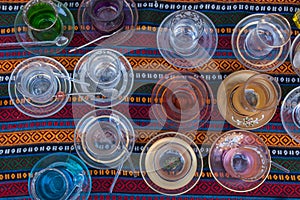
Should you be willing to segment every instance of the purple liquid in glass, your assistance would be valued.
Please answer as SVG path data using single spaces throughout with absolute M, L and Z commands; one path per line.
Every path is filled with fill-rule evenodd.
M 102 33 L 109 33 L 113 32 L 117 30 L 123 26 L 124 17 L 123 8 L 123 1 L 118 0 L 112 1 L 102 0 L 98 0 L 100 1 L 93 1 L 91 5 L 90 11 L 90 15 L 92 19 L 93 26 L 94 26 L 96 30 Z

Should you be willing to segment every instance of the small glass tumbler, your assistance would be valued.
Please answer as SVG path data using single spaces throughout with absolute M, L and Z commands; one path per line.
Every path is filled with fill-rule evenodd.
M 179 12 L 175 15 L 171 21 L 170 28 L 170 44 L 179 55 L 190 55 L 194 53 L 199 47 L 198 46 L 198 42 L 202 35 L 204 28 L 204 24 L 202 18 L 201 19 L 202 16 L 197 14 L 197 13 L 192 12 L 188 12 L 182 11 L 184 12 Z
M 19 71 L 16 75 L 16 87 L 18 91 L 26 97 L 37 103 L 41 104 L 50 101 L 56 95 L 57 89 L 57 81 L 53 72 L 47 63 L 43 62 L 39 62 L 35 61 L 36 62 L 30 62 Z
M 291 47 L 290 52 L 290 61 L 292 64 L 292 66 L 294 70 L 298 75 L 299 77 L 300 75 L 300 33 L 294 40 Z
M 233 148 L 227 151 L 222 158 L 223 166 L 227 173 L 232 177 L 241 179 L 245 181 L 255 181 L 259 179 L 265 174 L 268 169 L 269 161 L 259 147 L 254 146 L 250 145 L 244 145 L 246 146 L 242 146 L 234 148 Z
M 265 74 L 256 74 L 248 78 L 246 82 L 238 85 L 232 89 L 231 94 L 227 95 L 230 97 L 230 104 L 236 112 L 243 116 L 252 116 L 258 112 L 265 111 L 272 109 L 277 106 L 280 100 L 281 96 L 281 89 L 279 84 L 275 78 L 269 75 Z
M 117 53 L 107 50 L 103 50 L 101 51 L 96 51 L 88 58 L 87 65 L 87 73 L 90 78 L 97 86 L 98 87 L 104 89 L 111 89 L 115 87 L 120 81 L 121 77 L 121 73 L 122 74 L 120 69 L 122 64 Z
M 100 169 L 105 169 L 116 168 L 122 165 L 130 156 L 134 146 L 135 138 L 135 134 L 132 126 L 129 120 L 125 116 L 118 112 L 114 110 L 106 109 L 98 109 L 100 110 L 95 110 L 88 113 L 80 120 L 76 127 L 75 134 L 75 140 L 74 142 L 76 151 L 81 159 L 90 166 Z
M 210 149 L 208 161 L 210 170 L 215 180 L 222 186 L 230 191 L 239 192 L 248 192 L 253 190 L 263 184 L 269 174 L 272 163 L 270 152 L 267 146 L 261 138 L 252 132 L 241 130 L 232 130 L 224 133 L 215 140 Z
M 88 13 L 91 18 L 92 23 L 95 29 L 100 32 L 103 33 L 109 33 L 113 32 L 117 30 L 123 26 L 124 19 L 123 0 L 91 0 L 88 6 Z
M 62 34 L 63 30 L 63 25 L 61 19 L 59 18 L 57 9 L 54 3 L 50 0 L 31 0 L 24 6 L 22 14 L 23 19 L 29 30 L 29 34 L 33 40 L 42 41 L 52 41 Z
M 54 153 L 56 154 L 51 154 L 43 158 L 34 165 L 30 174 L 29 181 L 29 193 L 33 199 L 46 200 L 51 200 L 55 199 L 57 200 L 74 199 L 88 199 L 90 193 L 91 187 L 91 178 L 88 169 L 80 159 L 71 154 L 65 153 Z
M 250 31 L 246 38 L 245 44 L 245 48 L 251 57 L 257 58 L 261 58 L 267 56 L 274 48 L 278 48 L 286 44 L 290 40 L 291 32 L 291 28 L 289 23 L 287 19 L 282 16 L 278 14 L 265 14 L 260 20 L 257 24 L 256 28 Z

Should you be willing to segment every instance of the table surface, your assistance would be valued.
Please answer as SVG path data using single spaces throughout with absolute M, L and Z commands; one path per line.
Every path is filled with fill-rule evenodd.
M 163 18 L 178 9 L 193 9 L 203 12 L 213 21 L 217 29 L 219 40 L 217 50 L 212 60 L 200 69 L 193 69 L 189 71 L 203 74 L 214 92 L 215 98 L 218 86 L 223 79 L 232 72 L 245 69 L 243 65 L 236 59 L 231 48 L 231 33 L 236 24 L 245 17 L 254 13 L 280 13 L 288 19 L 292 26 L 292 41 L 299 32 L 292 20 L 292 16 L 300 6 L 300 0 L 234 0 L 230 1 L 220 0 L 182 0 L 176 1 L 168 0 L 155 2 L 146 0 L 142 1 L 138 0 L 136 4 L 138 8 L 139 18 L 137 29 L 133 37 L 125 43 L 114 48 L 125 54 L 134 69 L 135 80 L 132 94 L 122 103 L 114 108 L 125 114 L 132 122 L 137 137 L 133 156 L 137 177 L 133 177 L 126 164 L 115 187 L 113 194 L 108 193 L 110 185 L 117 170 L 102 170 L 91 168 L 92 184 L 91 199 L 171 199 L 172 197 L 163 196 L 155 193 L 147 186 L 138 170 L 138 158 L 142 148 L 152 137 L 159 133 L 169 131 L 161 127 L 156 120 L 150 120 L 149 111 L 151 104 L 151 92 L 154 85 L 163 74 L 174 71 L 181 71 L 164 60 L 157 49 L 156 42 L 156 31 Z M 56 114 L 47 118 L 35 119 L 22 114 L 12 105 L 7 92 L 9 76 L 14 68 L 22 61 L 33 56 L 20 47 L 0 49 L 0 199 L 29 199 L 27 182 L 29 173 L 32 167 L 39 159 L 53 152 L 68 152 L 76 154 L 73 145 L 74 128 L 79 119 L 89 111 L 94 109 L 84 103 L 76 96 L 72 96 L 64 108 Z M 291 172 L 287 174 L 273 167 L 265 182 L 259 188 L 247 193 L 235 193 L 227 190 L 218 184 L 213 178 L 209 170 L 207 160 L 208 148 L 202 148 L 204 157 L 204 168 L 199 182 L 190 192 L 175 198 L 182 199 L 273 199 L 277 198 L 294 199 L 300 199 L 300 145 L 290 138 L 283 128 L 280 118 L 280 105 L 271 121 L 263 127 L 253 130 L 268 146 L 271 152 L 272 160 L 288 168 Z M 86 43 L 77 25 L 77 11 L 81 1 L 63 1 L 73 14 L 76 23 L 74 36 L 68 47 L 58 54 L 52 57 L 62 63 L 71 75 L 74 68 L 80 57 L 95 48 L 95 44 L 70 54 L 66 51 L 71 48 Z M 0 43 L 16 41 L 13 26 L 14 19 L 21 5 L 25 5 L 26 1 L 20 0 L 0 1 Z M 208 133 L 209 122 L 197 130 L 195 140 L 200 148 L 204 140 L 209 144 L 221 133 L 235 128 L 224 121 L 215 105 L 212 115 L 215 123 L 220 125 Z M 293 72 L 289 59 L 276 69 L 267 73 L 277 77 L 282 89 L 282 97 L 300 84 L 300 78 Z

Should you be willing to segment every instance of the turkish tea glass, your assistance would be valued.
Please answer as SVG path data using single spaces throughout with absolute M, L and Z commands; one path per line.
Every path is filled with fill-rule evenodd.
M 89 2 L 88 9 L 88 14 L 91 18 L 92 23 L 96 30 L 102 33 L 111 33 L 119 29 L 123 26 L 124 19 L 123 0 L 92 0 Z
M 294 70 L 298 75 L 299 77 L 300 75 L 300 33 L 294 40 L 291 47 L 290 52 L 290 61 Z
M 54 41 L 57 37 L 62 35 L 63 31 L 63 25 L 58 13 L 57 8 L 54 3 L 50 0 L 31 0 L 24 6 L 22 14 L 23 19 L 29 30 L 29 34 L 33 40 L 42 41 Z
M 200 15 L 199 16 L 192 13 L 189 17 L 187 14 L 186 16 L 184 12 L 179 12 L 172 18 L 170 26 L 170 43 L 171 45 L 178 54 L 183 55 L 188 55 L 192 54 L 197 50 L 198 46 L 198 42 L 201 37 L 203 33 L 204 27 L 204 23 Z
M 268 14 L 256 14 L 250 15 L 241 20 L 236 26 L 233 32 L 232 37 L 232 48 L 235 55 L 240 62 L 248 68 L 253 70 L 260 71 L 269 71 L 274 69 L 280 66 L 287 58 L 290 46 L 290 37 L 292 32 L 290 24 L 288 20 L 283 16 L 279 14 L 272 13 Z
M 120 69 L 122 64 L 120 60 L 118 55 L 113 52 L 102 50 L 104 51 L 97 51 L 91 55 L 88 59 L 87 64 L 87 73 L 91 80 L 99 87 L 105 89 L 103 88 L 108 88 L 112 89 L 120 82 L 121 76 L 121 71 Z
M 28 62 L 27 65 L 22 67 L 20 71 L 16 75 L 16 87 L 19 92 L 32 101 L 38 103 L 42 104 L 49 101 L 56 96 L 57 88 L 57 81 L 53 72 L 47 63 L 35 61 L 36 62 Z
M 81 160 L 75 156 L 71 154 L 65 153 L 55 153 L 47 156 L 38 161 L 34 166 L 31 171 L 28 184 L 30 196 L 34 199 L 50 200 L 57 199 L 55 200 L 76 199 L 88 199 L 91 189 L 91 178 L 89 172 L 87 168 Z
M 280 100 L 281 96 L 281 89 L 279 84 L 275 78 L 269 75 L 265 74 L 256 74 L 248 78 L 246 82 L 238 85 L 234 88 L 229 96 L 230 100 L 230 104 L 237 113 L 244 116 L 251 116 L 259 112 L 266 111 L 271 109 L 277 106 Z

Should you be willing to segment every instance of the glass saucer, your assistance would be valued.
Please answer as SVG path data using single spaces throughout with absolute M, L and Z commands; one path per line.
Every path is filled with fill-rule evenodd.
M 207 82 L 199 75 L 193 73 L 187 72 L 180 73 L 176 72 L 165 75 L 165 77 L 159 80 L 153 89 L 151 97 L 152 101 L 152 111 L 154 115 L 161 125 L 165 126 L 172 130 L 176 130 L 180 129 L 185 130 L 189 130 L 193 129 L 196 130 L 204 124 L 211 116 L 213 108 L 213 94 L 211 89 Z
M 128 40 L 133 34 L 137 25 L 138 19 L 138 13 L 137 8 L 134 1 L 132 0 L 124 0 L 124 25 L 121 31 L 105 40 L 106 41 L 100 40 L 101 41 L 94 43 L 97 44 L 105 45 L 106 43 L 110 45 L 116 45 L 124 42 Z M 92 23 L 91 18 L 88 14 L 87 11 L 87 7 L 90 1 L 91 0 L 83 0 L 80 5 L 78 9 L 78 21 L 79 27 L 83 35 L 88 41 L 92 41 L 102 36 L 107 35 L 97 31 L 93 26 Z
M 226 121 L 235 127 L 246 130 L 256 129 L 261 127 L 266 124 L 271 120 L 275 113 L 277 108 L 276 106 L 267 110 L 258 111 L 254 114 L 250 116 L 242 115 L 234 108 L 231 102 L 231 95 L 232 91 L 234 91 L 236 87 L 246 82 L 249 77 L 260 73 L 255 71 L 247 70 L 241 70 L 243 71 L 238 71 L 231 74 L 224 79 L 220 85 L 217 92 L 217 103 L 220 113 Z
M 271 158 L 270 153 L 265 143 L 255 134 L 248 131 L 240 130 L 234 130 L 223 133 L 218 139 L 217 137 L 210 150 L 208 161 L 209 167 L 212 174 L 216 181 L 225 188 L 232 191 L 237 192 L 247 192 L 255 189 L 261 185 L 267 178 L 271 168 Z M 235 154 L 227 155 L 239 147 L 245 150 L 241 155 Z M 234 165 L 232 167 L 239 175 L 234 177 L 228 173 L 231 173 L 230 169 L 230 165 Z M 233 156 L 233 158 L 232 163 L 228 163 L 227 158 L 228 156 Z M 256 175 L 255 177 L 254 174 L 251 170 L 253 170 L 254 166 L 258 168 Z M 260 152 L 255 154 L 261 158 L 256 160 L 257 157 L 253 156 L 253 152 Z M 238 159 L 242 159 L 242 163 L 239 163 Z M 246 169 L 243 172 L 242 169 L 246 166 Z M 243 163 L 245 160 L 246 158 L 247 162 Z M 224 159 L 226 164 L 224 166 Z M 248 166 L 244 163 L 250 164 Z M 253 167 L 247 168 L 249 166 Z M 238 161 L 233 160 L 235 159 Z M 242 177 L 239 176 L 246 176 Z
M 218 37 L 216 29 L 212 21 L 205 15 L 197 11 L 187 10 L 185 11 L 178 11 L 174 12 L 166 17 L 162 22 L 159 27 L 157 33 L 157 45 L 160 52 L 164 59 L 168 61 L 171 64 L 177 67 L 184 68 L 192 68 L 201 67 L 211 59 L 214 54 L 216 50 L 218 41 Z M 197 44 L 196 49 L 193 53 L 185 54 L 179 53 L 172 47 L 171 42 L 170 34 L 171 36 L 171 24 L 174 17 L 179 14 L 184 16 L 182 17 L 196 17 L 202 20 L 203 26 L 202 35 Z
M 73 74 L 73 78 L 83 83 L 88 83 L 84 84 L 74 82 L 74 88 L 77 93 L 82 97 L 83 101 L 92 106 L 101 108 L 105 108 L 113 106 L 118 104 L 124 100 L 126 96 L 130 93 L 134 82 L 133 70 L 127 58 L 120 53 L 114 50 L 110 49 L 96 49 L 82 56 L 76 65 Z M 110 88 L 102 88 L 97 85 L 94 80 L 89 74 L 88 67 L 89 59 L 94 54 L 108 55 L 118 59 L 120 62 L 119 70 L 121 73 L 116 84 Z M 105 95 L 105 90 L 113 90 L 112 94 Z
M 58 198 L 59 194 L 62 188 L 69 188 L 69 193 L 65 194 L 66 199 L 80 199 L 87 200 L 90 194 L 92 185 L 92 180 L 88 169 L 86 165 L 77 157 L 71 154 L 67 153 L 53 153 L 42 158 L 35 164 L 31 170 L 28 181 L 28 190 L 31 197 L 35 199 L 41 199 L 35 195 L 42 194 L 47 195 L 42 199 L 49 200 L 53 198 L 49 197 L 53 195 Z M 62 181 L 63 177 L 68 181 L 64 183 L 64 185 Z M 62 184 L 60 188 L 55 187 L 57 184 Z M 38 185 L 39 182 L 45 183 L 42 185 Z M 44 177 L 37 178 L 38 175 Z M 52 190 L 56 190 L 56 195 Z M 48 174 L 46 170 L 49 170 Z M 73 183 L 71 185 L 67 183 Z M 51 188 L 52 185 L 55 188 Z
M 292 64 L 292 66 L 294 70 L 297 74 L 299 77 L 300 75 L 300 34 L 298 34 L 296 38 L 294 40 L 291 47 L 290 52 L 290 61 Z
M 134 146 L 135 140 L 135 135 L 134 130 L 129 120 L 122 114 L 117 111 L 108 109 L 98 109 L 100 110 L 95 110 L 88 113 L 83 117 L 81 118 L 76 127 L 74 139 L 74 143 L 76 151 L 81 159 L 89 165 L 96 168 L 102 169 L 115 168 L 119 166 L 127 160 L 131 154 Z
M 231 40 L 232 44 L 232 48 L 235 56 L 243 65 L 252 70 L 257 71 L 270 71 L 276 68 L 282 64 L 287 59 L 289 50 L 291 45 L 291 40 L 281 47 L 274 48 L 263 58 L 259 58 L 257 59 L 247 53 L 245 42 L 248 33 L 256 28 L 258 23 L 265 14 L 253 14 L 242 19 L 235 27 L 233 31 Z
M 29 116 L 37 118 L 41 118 L 50 116 L 54 114 L 59 111 L 63 107 L 64 107 L 68 100 L 69 96 L 68 94 L 71 92 L 71 82 L 69 78 L 68 80 L 69 75 L 66 69 L 57 61 L 51 58 L 43 56 L 37 56 L 25 60 L 18 65 L 14 70 L 11 75 L 8 85 L 8 92 L 11 100 L 15 107 L 21 112 Z M 54 74 L 55 79 L 57 88 L 56 95 L 52 98 L 43 102 L 37 102 L 28 97 L 24 96 L 17 88 L 15 78 L 19 71 L 23 70 L 28 65 L 34 62 L 40 62 L 47 66 Z M 61 93 L 67 94 L 62 96 L 57 95 Z
M 14 24 L 15 34 L 17 39 L 25 50 L 33 54 L 40 55 L 55 55 L 63 50 L 71 41 L 73 37 L 75 24 L 74 23 L 74 19 L 72 14 L 68 8 L 62 3 L 56 0 L 52 0 L 57 7 L 57 9 L 59 16 L 60 20 L 61 20 L 64 27 L 64 30 L 61 36 L 68 38 L 68 42 L 62 46 L 58 46 L 54 44 L 49 45 L 45 46 L 35 46 L 28 44 L 25 43 L 28 42 L 36 42 L 36 41 L 31 35 L 23 19 L 22 15 L 23 9 L 20 9 L 16 16 Z M 21 43 L 24 42 L 23 44 Z
M 287 94 L 283 101 L 281 108 L 281 118 L 283 126 L 290 137 L 291 137 L 300 144 L 300 114 L 299 116 L 300 110 L 300 87 L 296 87 L 291 91 Z
M 153 190 L 159 193 L 167 195 L 179 195 L 187 192 L 195 186 L 200 179 L 203 167 L 203 162 L 201 153 L 197 145 L 188 137 L 180 133 L 174 132 L 167 132 L 158 135 L 151 139 L 145 146 L 142 151 L 139 164 L 142 176 L 147 185 Z

